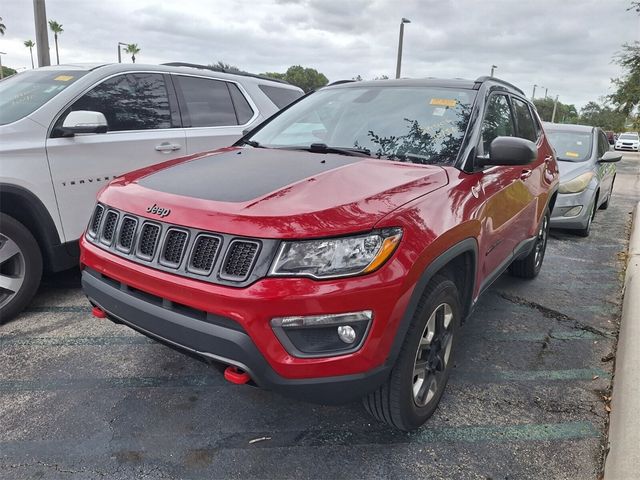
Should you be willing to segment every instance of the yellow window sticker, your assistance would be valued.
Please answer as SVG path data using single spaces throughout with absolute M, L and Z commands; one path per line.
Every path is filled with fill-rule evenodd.
M 565 154 L 567 157 L 571 157 L 575 158 L 579 157 L 579 154 L 575 152 L 567 151 L 569 152 L 565 152 Z
M 430 100 L 430 104 L 432 105 L 448 107 L 454 108 L 457 104 L 457 100 L 455 99 L 437 98 L 433 98 Z
M 63 81 L 65 82 L 73 79 L 75 77 L 68 75 L 60 75 L 56 77 L 55 76 L 54 80 L 59 81 Z

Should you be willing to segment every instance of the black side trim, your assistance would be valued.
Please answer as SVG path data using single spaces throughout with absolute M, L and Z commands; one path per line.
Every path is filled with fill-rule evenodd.
M 506 258 L 492 273 L 485 278 L 479 290 L 479 296 L 491 286 L 508 268 L 515 259 L 528 255 L 535 244 L 536 236 L 524 240 L 514 249 L 514 253 Z
M 22 223 L 31 231 L 38 243 L 43 254 L 46 270 L 55 272 L 69 268 L 77 264 L 78 256 L 74 257 L 75 250 L 71 244 L 68 248 L 61 243 L 57 230 L 49 212 L 39 198 L 31 192 L 21 187 L 2 183 L 0 187 L 0 211 L 9 215 Z
M 477 242 L 475 238 L 467 238 L 445 251 L 430 264 L 421 275 L 413 290 L 409 303 L 396 333 L 394 341 L 388 358 L 385 364 L 391 367 L 395 362 L 421 297 L 427 284 L 435 274 L 451 261 L 460 255 L 468 252 L 473 255 L 473 270 L 472 281 L 470 287 L 472 292 L 475 291 L 475 281 L 477 268 L 478 250 Z M 472 312 L 473 293 L 468 298 L 467 312 Z

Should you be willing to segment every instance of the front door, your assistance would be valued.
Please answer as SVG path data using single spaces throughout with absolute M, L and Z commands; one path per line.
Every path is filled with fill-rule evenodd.
M 186 154 L 184 129 L 180 128 L 179 117 L 170 102 L 164 75 L 157 73 L 128 73 L 112 77 L 93 87 L 73 103 L 58 119 L 46 143 L 47 154 L 66 241 L 78 239 L 86 227 L 94 204 L 97 192 L 110 180 L 123 173 L 171 159 Z M 79 134 L 69 138 L 63 138 L 58 135 L 55 127 L 60 126 L 68 113 L 73 110 L 86 110 L 102 112 L 108 121 L 108 132 L 101 134 Z

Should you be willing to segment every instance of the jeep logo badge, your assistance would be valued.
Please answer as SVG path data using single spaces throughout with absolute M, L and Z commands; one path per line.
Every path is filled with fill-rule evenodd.
M 158 215 L 162 218 L 163 218 L 169 215 L 171 211 L 170 209 L 160 208 L 162 207 L 157 206 L 157 204 L 152 205 L 154 206 L 148 207 L 146 211 L 149 213 Z

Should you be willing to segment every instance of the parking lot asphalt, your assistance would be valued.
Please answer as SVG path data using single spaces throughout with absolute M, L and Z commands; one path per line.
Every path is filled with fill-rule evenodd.
M 640 177 L 640 154 L 626 154 L 619 167 L 613 199 L 608 210 L 597 212 L 591 236 L 585 239 L 553 230 L 542 271 L 537 280 L 523 281 L 504 274 L 481 299 L 476 310 L 463 329 L 459 352 L 448 388 L 434 417 L 420 430 L 410 434 L 395 432 L 369 418 L 359 403 L 336 408 L 300 403 L 260 389 L 226 383 L 219 370 L 168 349 L 122 326 L 92 318 L 75 270 L 47 278 L 30 309 L 0 329 L 0 477 L 4 479 L 253 478 L 320 478 L 595 479 L 600 475 L 606 442 L 607 406 L 621 303 L 622 276 L 632 208 L 640 198 L 640 191 L 631 187 Z

